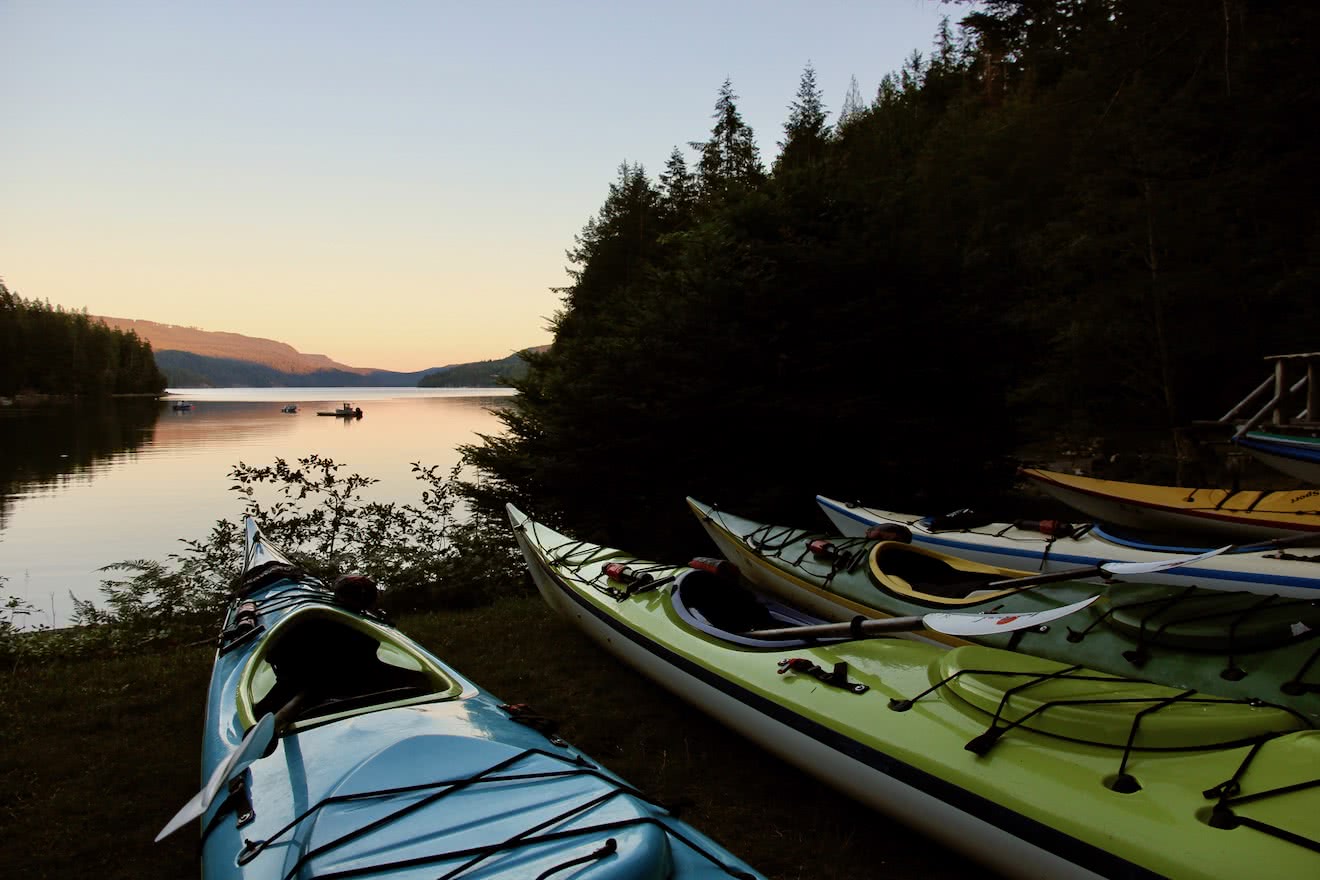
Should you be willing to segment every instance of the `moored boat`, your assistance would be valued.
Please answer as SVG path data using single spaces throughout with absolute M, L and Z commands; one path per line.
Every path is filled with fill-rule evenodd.
M 172 409 L 176 411 L 187 411 L 192 409 L 194 405 L 190 402 L 184 401 L 176 401 L 172 403 Z
M 1109 562 L 1147 562 L 1176 557 L 1190 558 L 1213 548 L 1156 543 L 1094 523 L 1026 522 L 996 522 L 964 513 L 942 516 L 923 516 L 889 511 L 817 495 L 816 502 L 843 536 L 862 537 L 870 530 L 898 526 L 909 531 L 913 545 L 994 566 L 1049 572 Z M 1239 547 L 1215 557 L 1144 575 L 1144 582 L 1175 586 L 1255 592 L 1263 594 L 1320 599 L 1320 535 L 1314 538 L 1287 538 Z
M 1280 472 L 1312 484 L 1320 485 L 1320 438 L 1296 435 L 1286 435 L 1263 432 L 1249 432 L 1233 441 L 1260 461 Z
M 298 408 L 297 404 L 291 404 L 287 404 L 281 408 L 281 413 L 298 413 Z
M 688 499 L 688 504 L 722 554 L 761 589 L 820 616 L 835 620 L 915 614 L 938 609 L 996 610 L 1006 614 L 1032 612 L 1063 606 L 1099 592 L 1101 601 L 1059 626 L 978 637 L 978 643 L 1203 692 L 1281 705 L 1320 722 L 1320 608 L 1310 599 L 1147 583 L 1147 572 L 1127 574 L 1122 569 L 1159 567 L 1158 563 L 1106 563 L 1043 574 L 966 560 L 900 541 L 842 538 L 815 531 L 761 523 Z M 1085 582 L 1098 577 L 1109 578 L 1105 583 Z
M 376 587 L 364 578 L 340 579 L 334 594 L 290 564 L 248 520 L 245 572 L 225 619 L 211 681 L 203 746 L 203 788 L 162 832 L 202 819 L 202 869 L 207 878 L 407 877 L 519 878 L 556 877 L 754 878 L 759 875 L 707 837 L 674 817 L 566 743 L 519 722 L 524 712 L 501 703 L 370 611 Z
M 362 418 L 363 412 L 360 407 L 355 407 L 351 402 L 344 402 L 341 406 L 332 411 L 318 411 L 317 416 L 330 416 L 344 418 Z
M 1266 540 L 1308 532 L 1320 532 L 1320 493 L 1314 490 L 1284 491 L 1172 487 L 1123 482 L 1022 467 L 1018 473 L 1037 488 L 1095 520 L 1139 530 L 1213 535 L 1237 543 Z
M 793 639 L 808 626 L 707 570 L 658 564 L 555 532 L 511 507 L 510 519 L 534 580 L 545 601 L 607 650 L 764 747 L 871 806 L 1006 874 L 1024 877 L 1142 877 L 1219 878 L 1255 874 L 1265 864 L 1277 876 L 1312 875 L 1320 868 L 1320 788 L 1312 779 L 1320 735 L 1287 709 L 1212 697 L 978 645 L 950 646 L 914 639 Z

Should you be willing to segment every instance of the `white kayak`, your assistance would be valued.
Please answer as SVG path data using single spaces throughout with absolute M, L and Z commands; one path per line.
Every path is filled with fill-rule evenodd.
M 864 506 L 817 495 L 817 503 L 843 536 L 863 537 L 870 528 L 901 525 L 910 531 L 913 544 L 949 555 L 991 565 L 1050 572 L 1108 562 L 1152 562 L 1185 553 L 1189 557 L 1206 551 L 1206 547 L 1171 546 L 1118 535 L 1097 524 L 1083 524 L 1066 531 L 1071 534 L 1052 534 L 1006 522 L 976 523 L 966 518 L 961 526 L 956 519 L 941 527 L 941 517 L 926 517 Z M 1307 538 L 1270 541 L 1239 547 L 1215 557 L 1143 576 L 1142 582 L 1305 598 L 1320 598 L 1320 538 Z

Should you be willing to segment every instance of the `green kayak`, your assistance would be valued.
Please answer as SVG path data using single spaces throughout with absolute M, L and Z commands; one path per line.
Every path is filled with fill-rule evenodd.
M 829 619 L 919 614 L 938 609 L 1024 613 L 1062 606 L 1099 592 L 1101 600 L 1063 625 L 978 637 L 979 643 L 1215 695 L 1254 700 L 1299 712 L 1316 723 L 1320 716 L 1320 604 L 1295 597 L 1121 581 L 1060 581 L 1021 588 L 1039 573 L 1012 570 L 958 558 L 898 541 L 839 537 L 790 527 L 762 524 L 689 499 L 689 505 L 719 549 L 752 582 L 765 591 Z M 1078 578 L 1101 574 L 1093 567 L 1079 569 Z
M 857 799 L 1006 874 L 1025 877 L 1180 877 L 1318 876 L 1320 868 L 1320 735 L 1304 717 L 1285 708 L 1211 696 L 982 645 L 950 646 L 923 638 L 793 638 L 819 619 L 760 597 L 704 563 L 674 568 L 560 534 L 510 507 L 509 516 L 534 580 L 545 601 L 612 653 L 754 741 Z

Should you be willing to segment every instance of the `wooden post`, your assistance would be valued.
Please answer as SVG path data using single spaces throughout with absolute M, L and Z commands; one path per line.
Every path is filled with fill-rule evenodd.
M 1287 419 L 1283 414 L 1283 406 L 1288 387 L 1286 366 L 1286 358 L 1280 357 L 1275 361 L 1275 394 L 1274 398 L 1275 404 L 1272 415 L 1272 421 L 1275 426 L 1283 425 Z
M 1316 377 L 1316 369 L 1317 359 L 1308 357 L 1306 364 L 1306 409 L 1304 417 L 1307 421 L 1314 422 L 1320 421 L 1320 388 L 1317 384 Z

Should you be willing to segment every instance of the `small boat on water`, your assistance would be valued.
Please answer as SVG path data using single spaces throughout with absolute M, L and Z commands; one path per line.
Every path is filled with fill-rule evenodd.
M 224 620 L 211 680 L 202 749 L 203 786 L 156 838 L 200 819 L 203 877 L 284 880 L 318 877 L 427 878 L 569 878 L 695 880 L 762 877 L 719 845 L 664 810 L 561 739 L 538 732 L 523 707 L 505 705 L 371 612 L 376 586 L 364 578 L 341 579 L 334 593 L 290 563 L 248 519 L 244 571 Z
M 287 404 L 281 408 L 281 413 L 298 413 L 298 408 L 297 404 L 291 404 Z
M 1288 435 L 1263 432 L 1249 432 L 1233 441 L 1239 446 L 1251 453 L 1258 460 L 1280 472 L 1315 485 L 1320 485 L 1320 438 L 1298 435 Z
M 1215 697 L 980 645 L 947 645 L 924 639 L 851 637 L 852 623 L 837 624 L 827 638 L 809 617 L 774 605 L 717 574 L 719 566 L 696 560 L 688 567 L 660 564 L 558 533 L 510 506 L 508 513 L 528 567 L 544 600 L 609 652 L 750 739 L 862 802 L 1007 875 L 1022 877 L 1172 877 L 1208 880 L 1242 876 L 1315 876 L 1320 870 L 1320 787 L 1313 778 L 1320 755 L 1320 736 L 1303 717 L 1283 708 Z
M 355 407 L 352 403 L 344 402 L 340 407 L 332 411 L 318 411 L 317 416 L 331 416 L 345 418 L 353 418 L 360 419 L 363 415 L 363 410 L 359 407 Z
M 1238 543 L 1285 537 L 1306 532 L 1320 532 L 1320 490 L 1281 491 L 1170 487 L 1114 481 L 1023 467 L 1018 474 L 1047 494 L 1098 521 L 1138 530 L 1213 535 Z
M 1049 572 L 1110 562 L 1147 562 L 1181 556 L 1187 558 L 1204 553 L 1213 547 L 1160 544 L 1095 523 L 1063 523 L 1055 521 L 994 522 L 966 511 L 944 516 L 918 516 L 854 504 L 818 495 L 816 502 L 844 537 L 865 537 L 869 531 L 898 527 L 908 531 L 913 545 L 992 566 Z M 1320 600 L 1320 536 L 1277 539 L 1236 548 L 1216 557 L 1143 575 L 1144 582 L 1175 586 L 1242 591 Z
M 761 523 L 688 499 L 688 504 L 718 548 L 758 589 L 829 620 L 920 614 L 935 610 L 992 610 L 1006 614 L 1032 613 L 1065 606 L 1099 592 L 1101 600 L 1063 625 L 980 636 L 972 641 L 1119 675 L 1139 677 L 1173 687 L 1278 705 L 1320 723 L 1320 604 L 1306 598 L 1145 583 L 1150 568 L 1179 565 L 1178 556 L 1161 563 L 1102 563 L 1043 574 L 974 562 L 896 540 L 842 538 L 815 531 Z
M 172 409 L 176 411 L 187 411 L 192 409 L 194 405 L 190 402 L 184 401 L 176 401 L 172 403 Z

